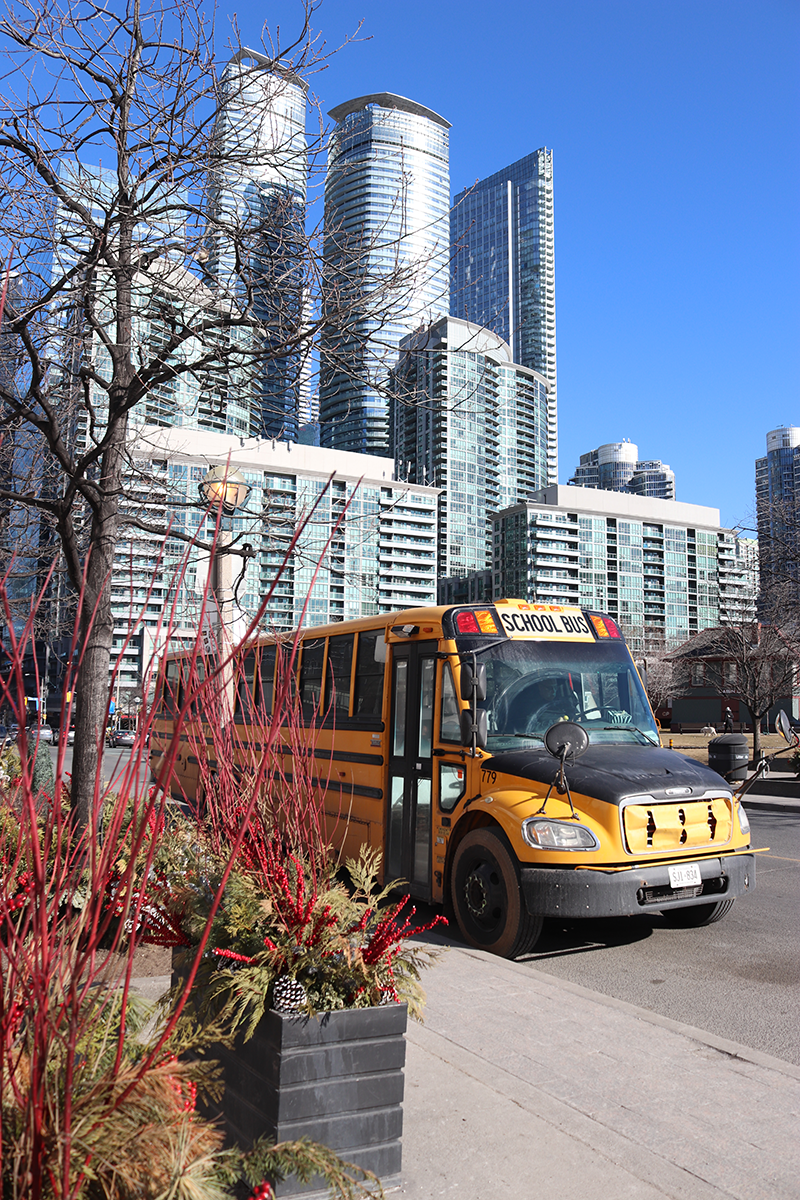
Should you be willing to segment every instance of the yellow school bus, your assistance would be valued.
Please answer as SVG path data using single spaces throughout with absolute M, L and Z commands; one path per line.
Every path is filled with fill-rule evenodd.
M 452 907 L 464 938 L 474 946 L 511 958 L 534 947 L 545 918 L 609 917 L 657 912 L 679 927 L 705 925 L 720 919 L 738 896 L 754 889 L 755 869 L 746 814 L 728 784 L 707 766 L 664 747 L 642 684 L 619 628 L 609 616 L 579 608 L 502 600 L 489 604 L 423 608 L 302 630 L 298 635 L 295 685 L 333 828 L 348 857 L 364 842 L 382 851 L 385 878 L 407 880 L 413 897 Z M 234 718 L 246 743 L 248 707 L 258 695 L 270 712 L 277 650 L 274 638 L 243 648 Z M 156 772 L 170 743 L 173 719 L 166 703 L 157 718 L 151 741 L 151 764 Z M 177 756 L 173 789 L 177 795 L 196 795 L 198 766 L 184 750 Z M 164 666 L 164 694 L 178 688 L 182 658 L 173 655 Z

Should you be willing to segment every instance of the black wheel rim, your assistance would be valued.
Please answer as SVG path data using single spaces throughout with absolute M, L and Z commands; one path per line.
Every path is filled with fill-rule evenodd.
M 470 860 L 465 866 L 461 891 L 465 917 L 474 930 L 483 936 L 499 934 L 505 927 L 507 917 L 508 903 L 505 884 L 497 862 L 487 854 Z

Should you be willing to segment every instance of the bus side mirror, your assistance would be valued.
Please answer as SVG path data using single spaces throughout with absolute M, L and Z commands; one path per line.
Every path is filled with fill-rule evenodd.
M 475 740 L 475 747 L 482 749 L 486 748 L 488 733 L 488 722 L 486 710 L 478 710 L 473 716 L 473 712 L 469 710 L 462 710 L 461 715 L 461 744 L 468 747 L 473 745 L 473 735 Z
M 486 666 L 482 663 L 477 665 L 475 673 L 471 663 L 462 663 L 460 676 L 461 690 L 461 699 L 471 703 L 474 697 L 476 701 L 480 702 L 486 700 L 487 686 Z
M 777 730 L 790 745 L 795 745 L 798 740 L 797 736 L 785 711 L 781 710 L 776 719 L 776 726 Z

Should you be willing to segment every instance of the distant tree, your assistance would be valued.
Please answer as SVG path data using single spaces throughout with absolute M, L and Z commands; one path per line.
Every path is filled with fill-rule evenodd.
M 761 755 L 761 724 L 765 717 L 780 701 L 792 696 L 795 692 L 800 651 L 796 630 L 788 625 L 782 626 L 757 622 L 744 623 L 705 630 L 670 654 L 676 691 L 686 689 L 691 682 L 693 664 L 703 664 L 705 685 L 724 698 L 737 698 L 745 705 L 753 720 L 753 757 L 756 762 Z
M 668 708 L 673 694 L 674 680 L 674 666 L 669 657 L 669 650 L 664 635 L 652 634 L 645 634 L 643 649 L 632 654 L 642 677 L 651 706 L 655 712 Z

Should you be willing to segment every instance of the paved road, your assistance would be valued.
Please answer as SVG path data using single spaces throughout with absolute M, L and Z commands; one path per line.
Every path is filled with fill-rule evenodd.
M 114 780 L 123 777 L 130 760 L 131 748 L 127 747 L 114 748 L 105 747 L 103 758 L 103 770 L 104 778 L 112 784 Z M 146 751 L 140 767 L 139 775 L 141 782 L 149 781 L 149 755 Z M 67 746 L 64 751 L 64 772 L 67 776 L 72 771 L 73 747 Z M 59 747 L 53 746 L 51 752 L 53 763 L 55 767 Z

